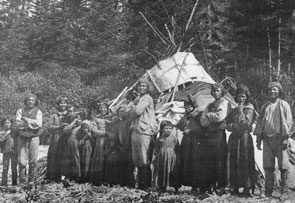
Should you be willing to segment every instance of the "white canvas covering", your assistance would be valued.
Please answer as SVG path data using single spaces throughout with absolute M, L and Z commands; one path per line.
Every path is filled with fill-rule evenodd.
M 178 80 L 177 86 L 190 81 L 200 81 L 209 83 L 213 84 L 215 82 L 211 77 L 204 69 L 192 53 L 188 52 L 176 52 L 173 56 L 161 61 L 156 65 L 147 71 L 148 78 L 153 84 L 159 93 L 174 87 L 176 83 L 177 78 L 180 72 L 179 82 Z

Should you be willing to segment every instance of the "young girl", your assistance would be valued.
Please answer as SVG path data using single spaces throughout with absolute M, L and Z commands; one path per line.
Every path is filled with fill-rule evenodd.
M 7 178 L 10 160 L 11 160 L 12 180 L 12 185 L 16 185 L 17 183 L 17 157 L 16 146 L 15 133 L 13 133 L 11 128 L 12 124 L 12 121 L 7 117 L 6 117 L 2 119 L 1 123 L 2 129 L 0 132 L 0 137 L 1 151 L 3 154 L 3 166 L 2 177 L 2 181 L 1 185 L 3 186 L 7 186 Z
M 171 122 L 165 120 L 161 122 L 160 129 L 160 137 L 157 139 L 155 148 L 156 158 L 156 164 L 158 171 L 158 185 L 161 192 L 165 191 L 167 186 L 174 187 L 176 192 L 178 191 L 179 185 L 178 179 L 177 176 L 177 152 L 179 148 L 179 144 L 178 140 L 176 136 L 176 130 L 173 126 Z

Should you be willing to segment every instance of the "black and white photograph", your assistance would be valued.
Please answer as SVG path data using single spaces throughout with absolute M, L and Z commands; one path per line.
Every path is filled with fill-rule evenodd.
M 0 0 L 0 203 L 206 203 L 293 203 L 295 199 L 295 0 Z

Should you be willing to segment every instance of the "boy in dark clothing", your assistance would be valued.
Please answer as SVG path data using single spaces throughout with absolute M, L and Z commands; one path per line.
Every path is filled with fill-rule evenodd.
M 16 185 L 17 183 L 17 158 L 15 134 L 16 133 L 12 132 L 11 125 L 12 127 L 12 121 L 8 118 L 3 118 L 1 121 L 2 130 L 0 132 L 0 139 L 1 151 L 3 154 L 3 163 L 2 180 L 1 185 L 3 186 L 7 186 L 7 178 L 10 160 L 11 160 L 12 180 L 12 185 Z

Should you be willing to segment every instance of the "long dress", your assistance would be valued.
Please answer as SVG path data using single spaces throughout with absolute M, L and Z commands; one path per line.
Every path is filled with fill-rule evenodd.
M 131 143 L 130 124 L 130 120 L 127 118 L 123 118 L 116 123 L 115 130 L 115 135 L 118 136 L 120 147 L 119 152 L 120 150 L 119 157 L 119 169 L 120 167 L 119 176 L 119 183 L 123 186 L 131 186 L 131 187 L 135 185 L 133 174 L 132 152 Z
M 49 180 L 58 181 L 61 179 L 61 157 L 60 155 L 62 151 L 62 145 L 63 141 L 62 140 L 63 132 L 63 128 L 60 127 L 64 121 L 65 115 L 66 117 L 66 112 L 57 112 L 50 117 L 50 121 L 49 123 L 48 130 L 51 134 L 50 142 L 48 151 L 47 160 L 47 172 L 46 176 Z
M 226 158 L 227 160 L 227 148 L 225 128 L 225 119 L 230 112 L 231 108 L 229 102 L 223 97 L 215 100 L 207 106 L 205 110 L 202 114 L 200 118 L 200 122 L 202 126 L 206 127 L 206 134 L 208 141 L 209 147 L 208 145 L 208 150 L 213 153 L 213 157 L 209 159 L 210 165 L 214 163 L 214 171 L 212 174 L 210 181 L 215 180 L 210 183 L 213 187 L 222 188 L 226 187 L 227 178 Z
M 78 146 L 78 142 L 76 138 L 75 133 L 73 133 L 73 131 L 76 127 L 76 125 L 75 120 L 68 125 L 63 129 L 64 135 L 62 139 L 64 144 L 63 144 L 61 156 L 61 175 L 62 175 L 71 180 L 79 181 L 78 180 L 81 175 L 80 160 L 80 156 Z
M 119 184 L 120 182 L 120 172 L 121 168 L 119 166 L 120 151 L 119 148 L 119 140 L 117 136 L 111 136 L 108 140 L 108 142 L 105 151 L 105 159 L 104 174 L 105 182 L 111 184 L 109 185 Z
M 162 135 L 157 139 L 155 147 L 156 155 L 156 163 L 158 171 L 158 186 L 162 187 L 166 187 L 168 186 L 172 187 L 179 188 L 180 185 L 178 175 L 178 166 L 179 168 L 177 153 L 179 149 L 179 143 L 176 134 L 177 130 L 174 128 L 170 134 L 169 136 L 164 136 Z
M 188 186 L 192 186 L 193 190 L 197 188 L 207 190 L 213 181 L 214 165 L 211 161 L 214 157 L 212 150 L 207 150 L 211 148 L 210 147 L 209 139 L 205 135 L 205 130 L 200 124 L 199 117 L 200 119 L 200 113 L 193 111 L 182 118 L 177 125 L 180 130 L 184 131 L 184 135 L 181 144 L 181 148 L 180 152 L 181 162 L 180 170 L 181 176 L 181 184 Z
M 250 134 L 255 117 L 253 105 L 249 104 L 243 107 L 242 111 L 238 108 L 234 109 L 228 117 L 227 120 L 227 129 L 232 132 L 230 135 L 228 143 L 228 152 L 230 164 L 229 171 L 229 177 L 230 185 L 235 188 L 242 187 L 249 188 L 254 186 L 255 182 L 255 167 L 254 150 L 252 137 Z
M 104 171 L 104 157 L 105 159 L 104 153 L 107 141 L 107 137 L 106 128 L 107 119 L 102 116 L 95 119 L 96 128 L 92 129 L 93 133 L 92 144 L 92 152 L 90 170 L 90 182 L 94 184 L 95 185 L 99 185 L 103 183 L 104 181 L 103 173 Z

